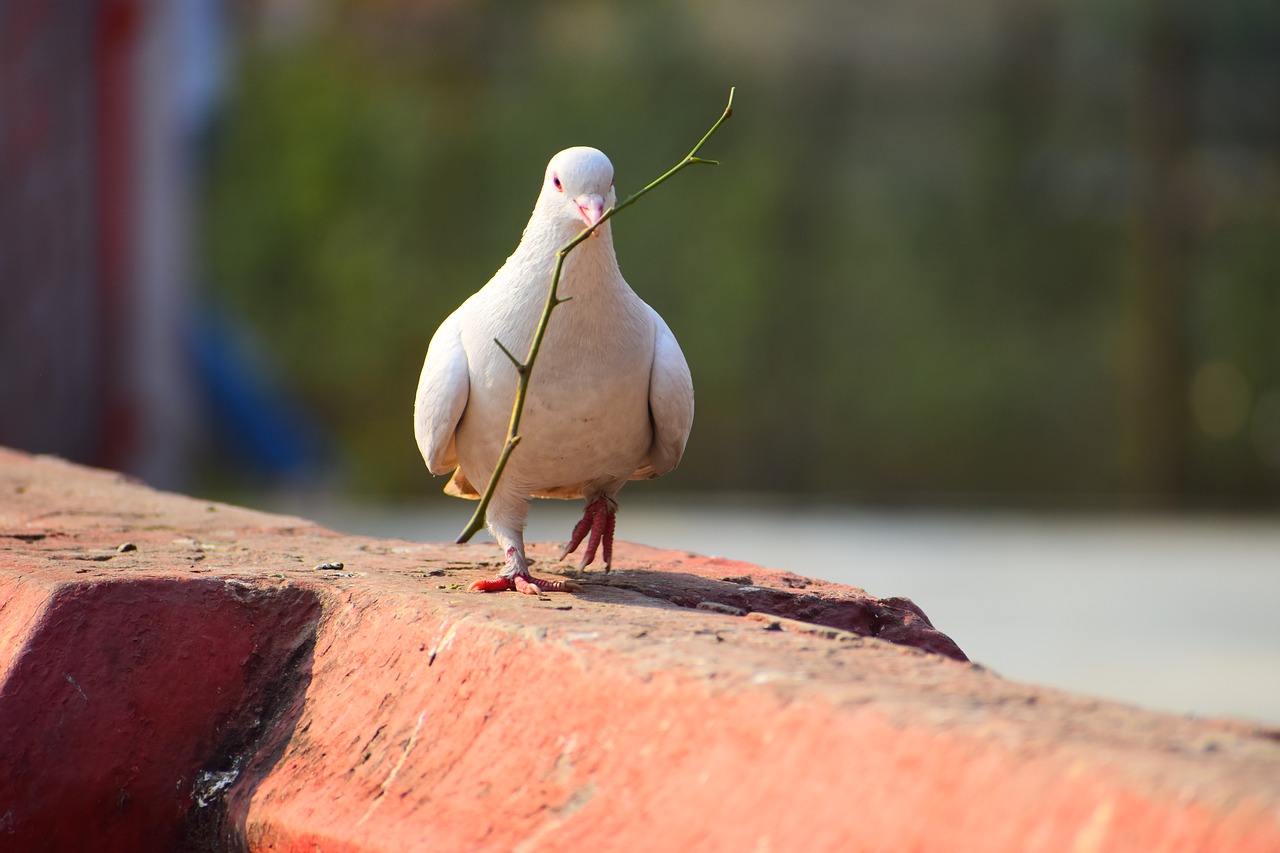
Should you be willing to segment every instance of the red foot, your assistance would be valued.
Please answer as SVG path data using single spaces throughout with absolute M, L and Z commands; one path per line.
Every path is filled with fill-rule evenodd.
M 598 549 L 602 551 L 603 564 L 607 572 L 611 566 L 613 540 L 616 521 L 617 503 L 610 497 L 602 495 L 587 505 L 582 518 L 573 529 L 570 540 L 561 556 L 561 560 L 574 552 L 584 539 L 590 533 L 579 568 L 584 568 L 593 562 Z
M 468 587 L 469 591 L 489 592 L 516 591 L 527 594 L 536 595 L 542 592 L 582 592 L 582 587 L 573 582 L 535 578 L 531 576 L 527 578 L 518 575 L 512 578 L 501 576 L 491 579 L 483 579 L 472 582 Z

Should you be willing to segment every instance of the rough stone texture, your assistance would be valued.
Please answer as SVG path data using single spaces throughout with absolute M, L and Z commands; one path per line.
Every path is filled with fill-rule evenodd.
M 153 491 L 112 474 L 0 449 L 0 850 L 447 850 L 1280 850 L 1280 732 L 1239 723 L 1178 718 L 1009 682 L 972 663 L 908 601 L 869 599 L 860 591 L 742 564 L 619 544 L 612 575 L 588 574 L 581 596 L 474 595 L 465 585 L 495 570 L 493 546 L 429 545 L 341 536 L 307 522 Z M 553 570 L 554 544 L 533 547 L 542 575 Z

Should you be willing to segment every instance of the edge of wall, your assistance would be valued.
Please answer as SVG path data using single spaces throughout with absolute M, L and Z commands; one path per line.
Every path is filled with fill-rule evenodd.
M 410 543 L 339 535 L 308 522 L 155 491 L 114 474 L 0 449 L 0 768 L 0 834 L 9 849 L 238 849 L 288 851 L 749 849 L 1280 850 L 1280 731 L 1239 722 L 1176 717 L 1003 680 L 965 656 L 914 604 L 761 567 L 620 543 L 611 575 L 588 574 L 582 595 L 473 594 L 465 584 L 495 571 L 493 546 Z M 531 549 L 545 575 L 554 561 L 554 544 Z

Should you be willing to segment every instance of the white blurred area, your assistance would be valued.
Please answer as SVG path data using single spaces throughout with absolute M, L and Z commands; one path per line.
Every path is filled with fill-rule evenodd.
M 819 507 L 803 509 L 761 501 L 665 499 L 660 503 L 624 491 L 618 526 L 618 539 L 734 559 L 863 588 L 875 596 L 909 596 L 976 661 L 1013 680 L 1045 685 L 1179 714 L 1226 716 L 1280 726 L 1280 521 L 1271 518 L 908 512 Z M 373 506 L 296 499 L 278 502 L 274 509 L 304 515 L 343 532 L 426 541 L 452 541 L 468 520 L 474 503 L 440 501 L 418 506 Z M 581 511 L 578 502 L 537 501 L 530 511 L 529 541 L 563 541 Z

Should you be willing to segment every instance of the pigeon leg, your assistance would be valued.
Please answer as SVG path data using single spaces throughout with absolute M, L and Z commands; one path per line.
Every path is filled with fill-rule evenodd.
M 609 495 L 601 495 L 587 504 L 582 518 L 574 528 L 570 540 L 561 556 L 562 560 L 575 551 L 586 537 L 587 541 L 579 568 L 584 569 L 594 561 L 598 550 L 601 550 L 606 573 L 611 567 L 613 540 L 616 518 L 617 502 Z
M 535 578 L 529 573 L 527 558 L 524 551 L 523 529 L 528 507 L 524 500 L 501 503 L 496 499 L 490 507 L 489 528 L 505 551 L 506 561 L 504 569 L 495 578 L 474 581 L 467 588 L 472 591 L 491 592 L 512 590 L 527 594 L 536 595 L 542 592 L 580 592 L 582 587 L 572 582 Z
M 569 581 L 551 580 L 533 577 L 528 571 L 526 559 L 513 548 L 507 548 L 507 567 L 496 578 L 476 580 L 469 585 L 468 590 L 483 592 L 516 591 L 527 594 L 536 595 L 542 592 L 579 592 L 583 589 L 577 584 Z M 516 568 L 523 565 L 523 570 Z

